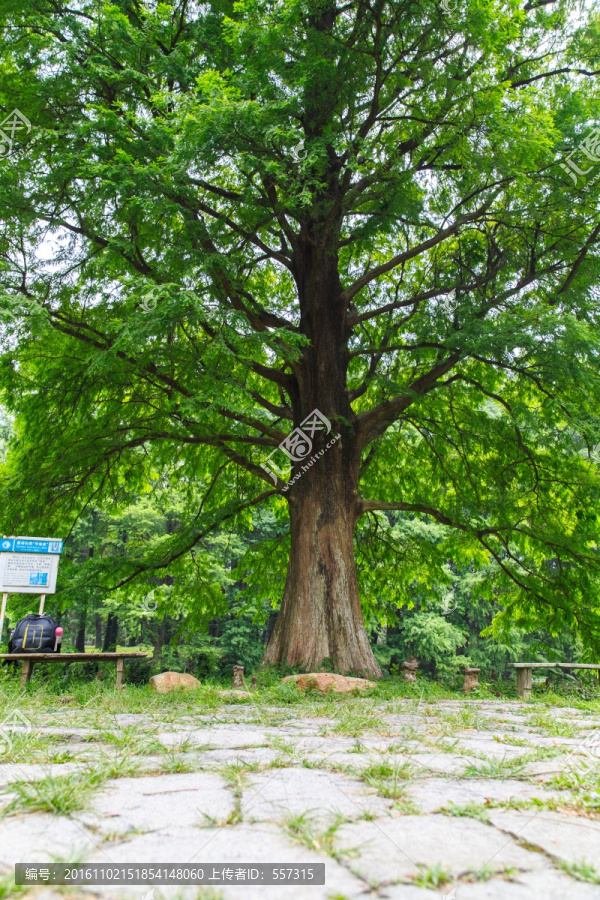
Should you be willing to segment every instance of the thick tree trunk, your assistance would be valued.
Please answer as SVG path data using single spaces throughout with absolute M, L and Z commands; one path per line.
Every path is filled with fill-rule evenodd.
M 264 663 L 282 662 L 308 670 L 318 669 L 324 659 L 330 660 L 334 668 L 341 672 L 380 678 L 382 673 L 369 644 L 360 602 L 353 547 L 354 511 L 335 501 L 329 489 L 301 503 L 296 510 L 293 504 L 290 509 L 292 545 L 282 605 L 264 657 Z
M 351 408 L 347 387 L 348 341 L 349 332 L 335 255 L 314 236 L 304 244 L 296 274 L 302 314 L 301 329 L 311 342 L 293 367 L 297 385 L 293 398 L 294 424 L 310 436 L 312 447 L 306 455 L 297 450 L 294 458 L 290 485 L 286 492 L 289 502 L 291 537 L 291 551 L 282 605 L 263 660 L 267 665 L 282 662 L 308 670 L 317 668 L 327 658 L 338 671 L 380 677 L 382 673 L 369 644 L 360 602 L 354 554 L 353 535 L 356 523 L 360 453 L 357 447 L 353 424 L 356 418 Z M 331 432 L 326 434 L 326 422 L 317 431 L 302 422 L 315 410 L 331 422 Z

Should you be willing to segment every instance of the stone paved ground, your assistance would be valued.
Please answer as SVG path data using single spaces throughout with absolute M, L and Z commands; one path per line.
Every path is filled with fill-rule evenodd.
M 308 706 L 267 706 L 256 700 L 203 710 L 201 699 L 191 714 L 180 715 L 164 706 L 144 713 L 117 713 L 90 708 L 22 709 L 33 723 L 31 734 L 14 727 L 6 763 L 0 766 L 0 871 L 9 871 L 15 863 L 54 860 L 126 863 L 280 862 L 289 865 L 325 862 L 327 885 L 290 887 L 156 888 L 153 896 L 224 900 L 359 900 L 426 900 L 445 896 L 454 900 L 600 900 L 600 730 L 600 717 L 588 710 L 504 701 L 448 700 L 433 703 L 407 699 L 379 700 L 377 694 L 369 698 L 341 698 Z M 147 888 L 72 888 L 69 896 L 145 897 Z M 44 900 L 60 896 L 56 889 L 40 888 L 23 893 Z

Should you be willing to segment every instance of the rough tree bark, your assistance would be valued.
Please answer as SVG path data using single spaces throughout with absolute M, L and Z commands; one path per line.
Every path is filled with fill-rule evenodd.
M 296 250 L 295 275 L 301 310 L 301 329 L 310 341 L 298 363 L 292 364 L 294 375 L 290 391 L 294 413 L 294 426 L 298 426 L 315 408 L 332 422 L 331 434 L 317 431 L 312 436 L 313 448 L 305 458 L 293 465 L 288 493 L 291 536 L 291 550 L 281 609 L 263 659 L 266 664 L 284 663 L 309 669 L 316 668 L 327 658 L 339 671 L 381 677 L 382 673 L 370 646 L 361 609 L 354 553 L 353 536 L 358 514 L 358 479 L 360 452 L 347 386 L 348 342 L 350 331 L 331 233 L 305 235 Z
M 75 647 L 76 651 L 81 653 L 85 652 L 85 645 L 86 627 L 85 612 L 81 619 L 79 624 L 75 642 Z
M 95 638 L 95 648 L 99 650 L 102 646 L 102 622 L 101 618 L 99 614 L 95 614 L 94 618 Z
M 117 647 L 118 629 L 118 616 L 110 611 L 107 620 L 106 628 L 102 652 L 115 652 Z

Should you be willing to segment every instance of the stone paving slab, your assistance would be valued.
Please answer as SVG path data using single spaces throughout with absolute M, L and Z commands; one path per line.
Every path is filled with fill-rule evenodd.
M 412 878 L 427 867 L 438 864 L 456 876 L 489 865 L 496 871 L 510 865 L 522 870 L 534 870 L 544 863 L 543 857 L 520 847 L 508 836 L 488 825 L 472 819 L 450 817 L 442 815 L 405 816 L 372 822 L 360 822 L 341 826 L 336 835 L 336 845 L 358 848 L 359 858 L 350 861 L 351 869 L 367 880 L 377 882 Z
M 307 769 L 286 768 L 267 772 L 252 776 L 252 786 L 243 792 L 242 810 L 245 819 L 260 821 L 279 821 L 293 815 L 308 814 L 323 819 L 330 819 L 337 813 L 355 820 L 367 814 L 381 816 L 389 815 L 393 802 L 369 792 L 360 781 L 340 774 Z
M 162 731 L 155 737 L 166 747 L 176 747 L 185 742 L 199 746 L 205 745 L 230 749 L 238 747 L 255 746 L 268 746 L 270 736 L 263 728 L 253 728 L 249 726 L 220 725 L 201 729 L 186 729 L 185 734 L 175 731 Z
M 407 787 L 407 794 L 423 813 L 433 813 L 442 808 L 448 808 L 452 805 L 463 806 L 473 803 L 482 804 L 487 800 L 508 803 L 511 799 L 520 800 L 529 800 L 533 798 L 548 800 L 562 796 L 556 791 L 550 791 L 515 780 L 500 780 L 471 778 L 467 779 L 447 779 L 432 777 Z
M 283 756 L 280 752 L 264 747 L 243 749 L 235 748 L 229 749 L 225 748 L 216 750 L 204 750 L 200 757 L 202 767 L 220 767 L 224 765 L 232 765 L 245 763 L 249 765 L 269 765 Z
M 323 857 L 303 846 L 294 843 L 272 824 L 266 824 L 243 825 L 222 829 L 203 829 L 192 832 L 188 829 L 171 829 L 162 835 L 152 834 L 135 837 L 129 842 L 104 848 L 114 863 L 126 863 L 134 859 L 140 863 L 180 862 L 192 865 L 201 865 L 207 868 L 214 864 L 226 862 L 234 866 L 239 863 L 279 863 L 291 865 L 326 863 L 326 886 L 275 886 L 252 885 L 218 886 L 225 900 L 288 900 L 327 900 L 335 892 L 351 900 L 366 900 L 367 885 L 335 860 Z M 143 890 L 138 886 L 118 889 L 126 896 L 136 895 L 141 899 Z M 88 861 L 106 861 L 106 857 L 97 851 Z M 197 896 L 198 888 L 185 889 L 185 896 L 193 897 Z M 161 887 L 159 891 L 172 896 L 174 891 Z M 115 892 L 105 894 L 114 898 Z
M 430 890 L 407 884 L 399 884 L 391 886 L 386 886 L 380 889 L 376 896 L 382 900 L 440 900 L 444 895 L 439 891 Z M 366 898 L 361 899 L 366 900 Z
M 192 773 L 113 779 L 90 799 L 91 807 L 71 817 L 55 817 L 38 813 L 0 819 L 0 867 L 24 860 L 47 862 L 51 856 L 109 862 L 189 862 L 200 854 L 204 862 L 326 862 L 328 877 L 326 886 L 265 887 L 229 886 L 220 890 L 224 900 L 333 900 L 427 900 L 453 894 L 459 900 L 600 900 L 600 886 L 579 882 L 559 870 L 556 862 L 586 859 L 600 868 L 600 819 L 537 810 L 487 809 L 491 826 L 471 818 L 435 814 L 442 807 L 480 803 L 509 804 L 512 799 L 570 799 L 570 792 L 548 790 L 543 785 L 570 764 L 585 738 L 600 728 L 600 718 L 580 710 L 550 709 L 512 702 L 400 700 L 366 707 L 381 719 L 381 732 L 368 729 L 358 738 L 334 731 L 349 705 L 343 703 L 328 705 L 329 718 L 305 710 L 237 704 L 181 717 L 167 707 L 147 713 L 97 716 L 83 727 L 90 717 L 79 707 L 30 716 L 43 726 L 37 733 L 60 736 L 49 753 L 77 753 L 96 764 L 123 754 L 123 749 L 101 741 L 105 730 L 126 736 L 125 728 L 142 735 L 155 735 L 165 748 L 176 749 L 185 742 L 193 749 L 176 757 L 194 769 Z M 409 768 L 405 796 L 422 811 L 419 815 L 405 813 L 407 808 L 377 794 L 354 776 L 368 766 L 383 765 Z M 72 774 L 75 791 L 80 761 L 60 764 L 7 764 L 0 766 L 0 789 L 15 778 L 31 780 L 48 775 Z M 319 839 L 338 812 L 346 819 L 333 836 L 339 861 L 296 842 L 285 826 L 290 816 L 304 816 L 305 840 Z M 539 747 L 556 748 L 557 756 L 527 764 L 518 778 L 499 766 L 496 777 L 463 776 L 468 766 L 494 768 L 490 763 L 517 759 Z M 235 805 L 234 788 L 214 769 L 245 763 L 250 766 L 240 802 L 242 821 L 225 824 Z M 409 883 L 422 868 L 438 864 L 460 880 L 435 892 Z M 147 889 L 82 887 L 81 897 L 143 898 Z M 197 900 L 198 887 L 158 887 L 154 896 Z M 544 732 L 542 721 L 567 723 L 579 732 L 573 739 Z M 467 884 L 468 872 L 489 864 L 497 872 L 490 880 Z M 140 772 L 163 763 L 162 757 L 146 753 L 140 760 Z M 63 895 L 43 889 L 26 895 L 47 900 Z M 504 865 L 517 869 L 508 882 L 502 873 Z M 291 754 L 275 746 L 281 741 L 293 749 Z M 377 887 L 370 891 L 364 878 Z M 11 796 L 3 793 L 0 806 Z M 514 736 L 524 744 L 510 744 Z
M 83 739 L 90 738 L 94 739 L 93 728 L 86 728 L 70 726 L 68 727 L 36 725 L 33 729 L 41 735 L 58 736 L 67 741 L 75 740 L 87 743 L 89 742 Z
M 193 829 L 206 822 L 203 813 L 219 820 L 228 818 L 233 809 L 233 797 L 222 778 L 212 773 L 185 774 L 164 775 L 156 777 L 123 778 L 109 782 L 101 792 L 95 796 L 91 804 L 91 811 L 80 815 L 81 821 L 98 829 L 100 833 L 109 831 L 128 832 L 133 830 L 144 831 L 159 831 L 172 827 Z
M 62 775 L 68 775 L 87 767 L 88 763 L 72 761 L 74 762 L 41 764 L 33 763 L 8 763 L 0 765 L 0 791 L 4 790 L 11 782 L 20 781 L 34 781 L 49 776 L 53 778 Z
M 418 753 L 411 754 L 407 759 L 418 769 L 431 772 L 453 775 L 459 775 L 465 771 L 469 765 L 479 766 L 483 765 L 483 761 L 475 757 L 454 755 L 443 751 L 436 752 Z
M 575 759 L 574 755 L 569 753 L 559 755 L 551 758 L 538 760 L 534 762 L 528 763 L 522 771 L 522 774 L 536 780 L 545 781 L 549 780 L 553 777 L 566 771 L 568 767 L 573 765 Z
M 63 858 L 81 858 L 83 852 L 85 858 L 89 852 L 95 849 L 98 838 L 74 820 L 64 817 L 56 817 L 49 814 L 34 814 L 29 816 L 11 817 L 0 820 L 0 867 L 12 869 L 17 862 L 49 862 L 54 855 Z
M 458 739 L 458 745 L 462 750 L 469 751 L 475 755 L 479 754 L 496 759 L 515 759 L 527 752 L 528 748 L 503 743 L 494 740 L 494 738 L 488 735 L 482 735 L 478 736 L 474 735 L 464 736 L 464 733 L 459 732 L 456 736 Z
M 551 869 L 543 869 L 534 873 L 524 873 L 509 881 L 499 879 L 473 884 L 461 883 L 455 886 L 455 900 L 527 900 L 600 900 L 600 886 L 579 881 L 575 883 L 566 876 Z M 389 900 L 396 900 L 392 893 Z M 404 900 L 400 894 L 398 900 Z M 440 899 L 440 894 L 433 895 Z
M 570 862 L 585 860 L 600 870 L 600 821 L 577 816 L 568 816 L 546 810 L 530 812 L 507 810 L 492 810 L 489 818 L 495 826 L 508 834 L 518 837 L 540 848 L 551 857 Z

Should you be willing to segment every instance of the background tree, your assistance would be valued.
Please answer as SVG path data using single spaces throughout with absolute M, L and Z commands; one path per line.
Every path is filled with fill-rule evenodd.
M 447 526 L 451 551 L 494 559 L 508 585 L 507 614 L 557 630 L 577 623 L 591 645 L 600 641 L 599 612 L 582 603 L 597 590 L 597 475 L 577 450 L 597 443 L 598 353 L 598 182 L 572 184 L 560 163 L 598 118 L 598 17 L 582 23 L 571 0 L 499 7 L 489 0 L 447 14 L 433 3 L 305 0 L 157 4 L 4 0 L 0 4 L 5 55 L 0 72 L 0 102 L 7 113 L 17 105 L 38 131 L 30 151 L 5 161 L 2 181 L 5 351 L 1 376 L 5 399 L 20 421 L 4 493 L 7 527 L 64 521 L 129 489 L 143 490 L 152 474 L 167 469 L 174 485 L 189 485 L 179 525 L 167 538 L 124 566 L 119 585 L 172 566 L 222 522 L 248 523 L 251 508 L 268 501 L 279 518 L 290 512 L 290 555 L 282 606 L 264 659 L 314 667 L 328 657 L 342 670 L 380 673 L 364 628 L 354 556 L 354 532 L 361 517 L 384 509 L 416 513 Z M 332 423 L 335 445 L 321 430 L 314 433 L 315 464 L 293 463 L 291 484 L 264 471 L 265 458 L 316 409 Z

